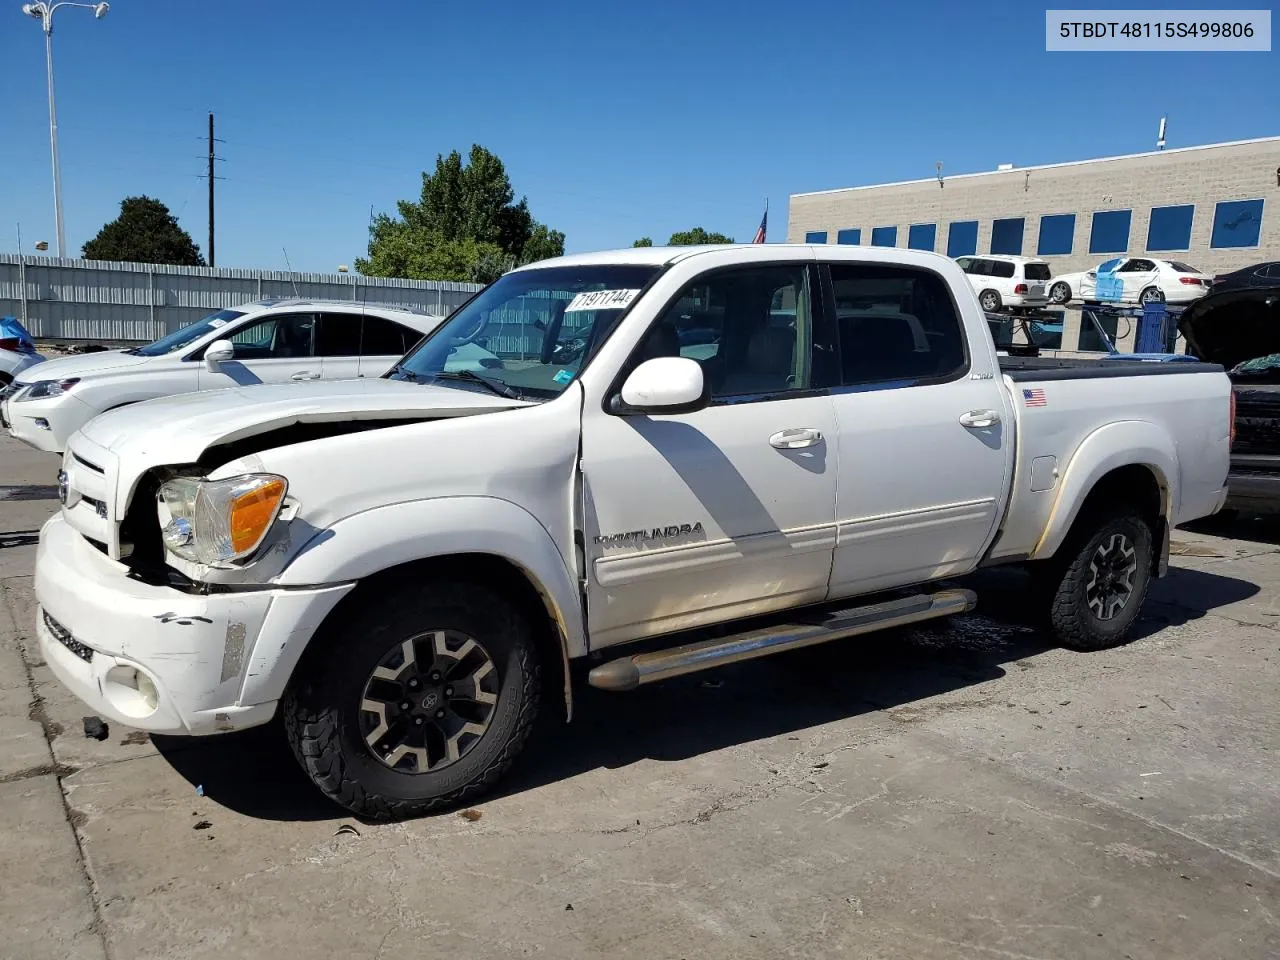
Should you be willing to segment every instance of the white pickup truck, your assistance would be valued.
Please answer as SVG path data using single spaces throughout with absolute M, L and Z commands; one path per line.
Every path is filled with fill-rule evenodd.
M 60 477 L 63 507 L 42 529 L 35 578 L 40 646 L 57 677 L 101 715 L 151 732 L 200 735 L 264 724 L 279 714 L 300 763 L 327 796 L 368 818 L 392 819 L 452 805 L 490 788 L 519 753 L 541 705 L 571 707 L 570 661 L 591 657 L 590 684 L 613 691 L 764 654 L 970 610 L 974 593 L 945 583 L 987 564 L 1028 563 L 1056 637 L 1074 649 L 1121 643 L 1167 561 L 1169 528 L 1221 509 L 1232 433 L 1231 386 L 1220 366 L 1196 363 L 1158 365 L 998 357 L 976 295 L 959 265 L 937 254 L 898 249 L 796 245 L 632 249 L 559 258 L 512 271 L 474 297 L 381 379 L 232 388 L 146 402 L 99 416 L 70 438 Z M 479 372 L 462 355 L 479 343 L 492 358 Z

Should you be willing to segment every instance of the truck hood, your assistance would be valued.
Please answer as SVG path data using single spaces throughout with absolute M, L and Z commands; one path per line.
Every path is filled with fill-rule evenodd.
M 1179 318 L 1178 327 L 1186 341 L 1189 352 L 1205 361 L 1222 365 L 1229 370 L 1240 363 L 1258 357 L 1280 352 L 1280 286 L 1269 286 L 1211 292 L 1192 303 Z
M 38 370 L 33 368 L 20 378 L 21 382 L 28 383 L 34 380 L 58 380 L 72 378 L 80 378 L 113 370 L 137 366 L 146 363 L 150 358 L 128 354 L 121 351 L 102 351 L 87 354 L 49 359 L 40 364 Z
M 298 424 L 347 424 L 353 421 L 415 421 L 472 415 L 530 405 L 529 401 L 513 400 L 461 387 L 380 379 L 355 379 L 227 388 L 159 398 L 108 411 L 88 422 L 80 432 L 92 443 L 115 453 L 118 458 L 152 466 L 195 462 L 207 448 Z

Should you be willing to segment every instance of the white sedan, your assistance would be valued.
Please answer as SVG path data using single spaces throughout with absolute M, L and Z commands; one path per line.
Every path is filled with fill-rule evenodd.
M 1048 290 L 1050 299 L 1054 304 L 1064 304 L 1072 300 L 1093 300 L 1144 304 L 1153 302 L 1186 303 L 1205 295 L 1212 285 L 1212 276 L 1182 262 L 1136 257 L 1122 258 L 1105 261 L 1092 270 L 1083 273 L 1065 274 L 1055 277 Z

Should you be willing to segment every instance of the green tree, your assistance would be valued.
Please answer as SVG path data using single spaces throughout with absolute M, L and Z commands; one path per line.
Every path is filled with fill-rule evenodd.
M 709 233 L 701 227 L 696 227 L 690 230 L 674 233 L 669 238 L 668 245 L 730 244 L 734 242 L 732 238 L 720 233 Z
M 564 234 L 534 220 L 524 197 L 517 202 L 503 161 L 480 145 L 473 145 L 466 162 L 456 150 L 446 157 L 438 154 L 434 173 L 423 173 L 420 200 L 397 202 L 398 217 L 381 213 L 371 224 L 368 257 L 356 259 L 356 268 L 364 275 L 488 283 L 515 266 L 564 254 Z
M 633 243 L 633 247 L 637 248 L 644 247 L 652 247 L 653 245 L 652 239 L 646 236 L 639 239 Z
M 165 204 L 146 195 L 126 198 L 122 201 L 120 215 L 103 226 L 97 235 L 82 247 L 82 256 L 87 259 L 187 266 L 206 266 L 205 261 L 192 237 L 180 226 Z

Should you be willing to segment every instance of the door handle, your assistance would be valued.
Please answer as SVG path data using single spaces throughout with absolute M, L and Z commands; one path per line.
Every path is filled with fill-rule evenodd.
M 1000 415 L 998 411 L 986 409 L 987 410 L 971 410 L 961 415 L 959 419 L 960 424 L 967 428 L 983 428 L 992 426 L 1000 422 Z
M 308 371 L 301 371 L 292 374 L 291 379 L 295 381 L 305 381 L 319 378 L 321 374 Z
M 811 446 L 823 440 L 820 430 L 812 428 L 792 428 L 777 432 L 769 438 L 769 443 L 774 447 L 780 449 L 795 449 Z

